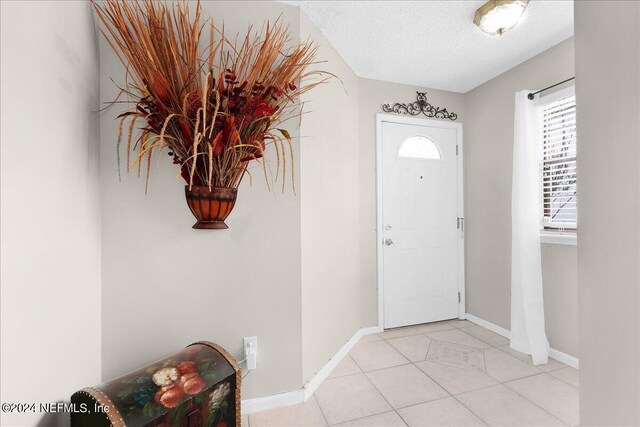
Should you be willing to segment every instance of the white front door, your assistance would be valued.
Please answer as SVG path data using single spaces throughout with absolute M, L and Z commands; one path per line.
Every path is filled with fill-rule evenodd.
M 455 318 L 459 316 L 459 286 L 458 245 L 462 243 L 458 209 L 458 171 L 457 152 L 458 128 L 438 126 L 436 122 L 424 120 L 425 125 L 382 122 L 382 146 L 381 151 L 382 177 L 382 231 L 378 234 L 383 240 L 382 258 L 384 327 L 389 328 Z

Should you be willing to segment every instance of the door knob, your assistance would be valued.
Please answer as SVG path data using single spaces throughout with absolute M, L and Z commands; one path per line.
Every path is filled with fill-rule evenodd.
M 393 243 L 392 239 L 388 238 L 384 240 L 384 244 L 387 246 L 391 246 Z

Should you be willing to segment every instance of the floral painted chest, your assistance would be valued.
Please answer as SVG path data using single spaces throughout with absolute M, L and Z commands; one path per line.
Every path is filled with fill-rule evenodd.
M 198 342 L 187 347 L 182 351 L 95 387 L 88 387 L 73 394 L 70 399 L 74 409 L 71 415 L 71 427 L 134 427 L 138 426 L 161 427 L 225 427 L 240 426 L 240 370 L 234 358 L 221 347 L 211 342 Z

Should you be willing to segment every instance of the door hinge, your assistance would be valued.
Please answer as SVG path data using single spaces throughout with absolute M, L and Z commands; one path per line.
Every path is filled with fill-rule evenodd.
M 459 230 L 464 231 L 464 218 L 460 217 L 458 217 L 457 220 L 457 229 L 461 229 Z
M 458 302 L 461 303 L 461 294 L 462 293 L 458 292 Z
M 458 149 L 458 145 L 456 145 L 456 155 L 460 154 L 459 153 Z

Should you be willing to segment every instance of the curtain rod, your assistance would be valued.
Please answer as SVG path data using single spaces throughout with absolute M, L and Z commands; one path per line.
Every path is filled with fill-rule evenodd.
M 529 100 L 533 100 L 535 96 L 536 95 L 547 90 L 555 87 L 562 84 L 575 79 L 575 77 L 572 77 L 565 80 L 555 84 L 542 89 L 535 92 L 531 93 L 528 94 L 528 98 Z

